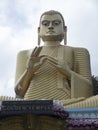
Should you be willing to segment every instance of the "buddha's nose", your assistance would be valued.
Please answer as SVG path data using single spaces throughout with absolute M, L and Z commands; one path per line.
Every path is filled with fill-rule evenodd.
M 53 29 L 53 25 L 51 21 L 48 28 L 49 29 Z

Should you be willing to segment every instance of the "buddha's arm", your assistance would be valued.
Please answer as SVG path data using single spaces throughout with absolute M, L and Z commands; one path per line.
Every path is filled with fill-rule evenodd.
M 29 85 L 30 81 L 36 70 L 37 69 L 40 67 L 41 63 L 39 62 L 41 58 L 42 57 L 38 57 L 39 52 L 40 54 L 41 47 L 37 48 L 37 46 L 33 51 L 27 50 L 19 52 L 17 56 L 17 60 L 16 71 L 16 75 L 15 80 L 16 78 L 15 88 L 16 94 L 21 97 L 23 97 Z
M 42 58 L 45 56 L 41 56 L 39 57 L 34 57 L 30 58 L 27 69 L 26 69 L 19 79 L 17 81 L 15 87 L 15 91 L 18 96 L 23 97 L 24 97 L 25 94 L 29 86 L 30 82 L 33 77 L 35 73 L 40 67 L 44 62 L 46 59 L 47 58 Z
M 33 75 L 33 71 L 31 74 L 30 68 L 28 71 L 27 68 L 18 80 L 15 85 L 15 91 L 17 96 L 24 97 L 25 93 L 28 88 L 30 81 Z
M 92 86 L 91 73 L 90 62 L 90 58 L 88 50 L 87 50 L 83 48 L 74 48 L 74 71 L 72 72 L 71 79 L 71 94 L 72 98 L 82 97 L 86 97 L 86 98 L 90 96 L 92 96 Z

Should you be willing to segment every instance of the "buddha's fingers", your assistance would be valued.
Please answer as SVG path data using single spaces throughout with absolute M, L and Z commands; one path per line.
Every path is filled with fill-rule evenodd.
M 42 48 L 41 47 L 37 47 L 35 50 L 35 51 L 34 55 L 37 56 L 38 56 Z
M 36 56 L 34 57 L 38 56 L 42 48 L 40 47 L 35 47 L 31 54 L 31 57 Z
M 58 63 L 58 60 L 52 57 L 47 57 L 52 61 Z
M 48 60 L 49 61 L 53 64 L 56 65 L 58 65 L 58 61 L 55 59 L 53 59 L 49 57 Z
M 53 66 L 57 68 L 58 64 L 54 62 L 53 62 L 48 59 L 47 62 L 48 60 L 48 64 L 49 63 Z

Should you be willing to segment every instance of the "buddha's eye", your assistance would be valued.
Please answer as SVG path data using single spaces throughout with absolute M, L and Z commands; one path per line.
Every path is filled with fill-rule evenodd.
M 46 21 L 42 21 L 42 25 L 47 26 L 49 26 L 49 21 L 45 20 Z
M 56 21 L 53 21 L 53 25 L 56 26 L 57 26 L 62 22 L 58 20 L 54 20 Z

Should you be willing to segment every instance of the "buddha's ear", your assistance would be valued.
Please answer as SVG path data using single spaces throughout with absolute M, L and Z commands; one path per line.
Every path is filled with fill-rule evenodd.
M 38 27 L 38 35 L 40 32 L 40 27 Z
M 67 32 L 67 26 L 64 26 L 64 31 Z
M 67 43 L 67 26 L 64 26 L 64 45 L 68 44 Z
M 40 40 L 41 42 L 40 37 L 40 27 L 38 27 L 38 46 L 40 46 Z

